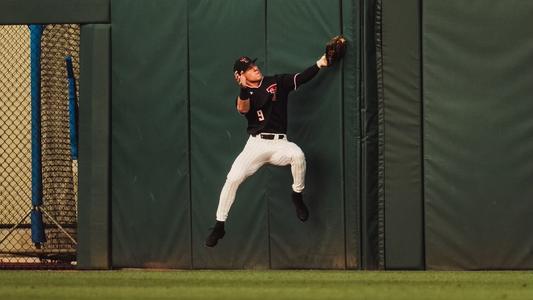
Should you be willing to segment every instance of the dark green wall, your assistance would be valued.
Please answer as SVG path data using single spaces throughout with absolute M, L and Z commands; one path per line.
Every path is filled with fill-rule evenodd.
M 346 263 L 344 244 L 344 204 L 342 180 L 343 175 L 342 154 L 342 66 L 337 65 L 329 69 L 321 70 L 315 79 L 294 92 L 289 100 L 289 124 L 288 135 L 291 140 L 300 146 L 306 155 L 307 164 L 305 198 L 311 212 L 309 222 L 301 223 L 294 215 L 294 211 L 290 199 L 292 178 L 289 168 L 268 167 L 269 177 L 267 195 L 269 203 L 269 213 L 271 252 L 271 263 L 273 268 L 344 268 Z M 267 2 L 267 69 L 269 73 L 284 73 L 299 72 L 317 61 L 328 38 L 340 33 L 339 3 L 329 3 L 320 0 L 308 1 L 294 1 L 272 0 Z
M 533 28 L 531 18 L 533 14 L 533 3 L 528 1 L 451 1 L 425 0 L 423 7 L 423 48 L 424 164 L 426 239 L 426 256 L 428 269 L 533 269 L 532 201 L 533 193 L 533 118 L 532 96 L 533 92 Z
M 383 200 L 379 198 L 380 189 L 379 154 L 380 141 L 379 128 L 380 122 L 378 100 L 379 84 L 377 69 L 377 15 L 378 9 L 377 0 L 362 0 L 361 5 L 361 48 L 361 68 L 360 119 L 361 144 L 360 149 L 361 171 L 360 175 L 361 189 L 360 211 L 361 237 L 361 265 L 363 269 L 383 269 L 385 250 L 383 240 L 384 231 Z
M 359 252 L 358 203 L 358 125 L 359 94 L 358 71 L 359 19 L 349 15 L 357 11 L 358 1 L 328 2 L 316 0 L 290 2 L 257 0 L 213 1 L 141 1 L 113 0 L 112 5 L 113 70 L 112 147 L 113 267 L 148 266 L 210 268 L 357 268 Z M 238 92 L 232 76 L 233 61 L 242 54 L 258 58 L 258 64 L 266 74 L 300 72 L 315 62 L 323 54 L 325 42 L 345 29 L 350 42 L 350 52 L 345 63 L 322 71 L 318 76 L 291 96 L 289 106 L 289 138 L 300 146 L 306 154 L 308 171 L 305 196 L 311 210 L 310 220 L 304 224 L 297 220 L 290 198 L 292 181 L 289 168 L 266 166 L 241 185 L 226 225 L 227 234 L 215 249 L 205 248 L 204 241 L 214 223 L 219 194 L 232 163 L 243 147 L 247 139 L 245 119 L 237 113 L 234 102 Z M 350 11 L 346 18 L 340 18 L 343 5 Z M 346 165 L 343 157 L 349 157 L 350 165 Z
M 110 225 L 110 152 L 110 121 L 111 87 L 110 83 L 111 55 L 110 51 L 111 41 L 110 24 L 90 24 L 81 27 L 80 50 L 80 106 L 79 129 L 80 133 L 79 178 L 77 267 L 84 269 L 105 269 L 111 267 L 110 250 L 111 246 Z
M 361 238 L 362 234 L 360 222 L 361 218 L 360 202 L 361 184 L 361 134 L 360 115 L 361 105 L 360 100 L 361 90 L 360 85 L 354 85 L 353 82 L 361 82 L 361 68 L 360 51 L 362 44 L 360 33 L 361 12 L 360 1 L 345 0 L 341 1 L 342 20 L 341 32 L 349 40 L 347 52 L 343 60 L 341 79 L 343 87 L 342 94 L 343 99 L 342 108 L 343 152 L 343 182 L 345 245 L 346 261 L 346 268 L 361 268 Z
M 266 172 L 262 170 L 241 185 L 226 225 L 227 236 L 213 249 L 204 246 L 205 240 L 215 222 L 215 215 L 221 190 L 234 159 L 240 152 L 246 142 L 246 120 L 235 110 L 235 99 L 238 89 L 232 76 L 233 63 L 238 56 L 247 55 L 254 58 L 258 57 L 258 64 L 264 67 L 265 55 L 265 22 L 264 1 L 260 0 L 217 1 L 206 0 L 189 2 L 189 30 L 190 48 L 189 57 L 191 136 L 191 166 L 193 253 L 193 267 L 198 268 L 269 268 L 269 246 L 266 192 Z
M 112 263 L 114 267 L 164 267 L 191 268 L 191 230 L 189 148 L 188 75 L 187 1 L 163 0 L 152 1 L 118 0 L 112 2 L 112 143 L 112 189 Z
M 0 24 L 28 24 L 39 23 L 43 24 L 62 23 L 110 23 L 110 0 L 22 0 L 2 0 L 0 3 Z
M 379 66 L 382 85 L 380 90 L 381 138 L 381 162 L 382 182 L 381 197 L 384 202 L 385 236 L 385 268 L 390 269 L 424 269 L 424 261 L 422 171 L 422 116 L 421 91 L 422 87 L 420 47 L 420 0 L 397 1 L 393 0 L 380 0 L 382 13 L 379 21 L 381 37 L 380 41 Z
M 531 52 L 531 16 L 533 5 L 519 1 L 456 1 L 418 0 L 393 1 L 383 0 L 378 2 L 377 58 L 380 113 L 380 187 L 379 202 L 384 201 L 385 243 L 386 269 L 393 269 L 498 269 L 531 269 L 533 258 L 531 251 L 533 241 L 530 236 L 532 206 L 528 204 L 533 194 L 530 184 L 533 174 L 530 156 L 532 143 L 528 142 L 533 134 L 531 97 L 533 90 L 529 80 L 533 56 Z
M 292 1 L 270 0 L 196 1 L 180 0 L 79 0 L 21 1 L 7 0 L 0 2 L 0 24 L 53 23 L 93 23 L 82 27 L 80 95 L 80 177 L 78 266 L 82 268 L 137 267 L 196 268 L 260 268 L 533 269 L 531 228 L 533 167 L 529 159 L 533 146 L 529 141 L 533 133 L 531 97 L 533 76 L 531 46 L 533 5 L 523 1 L 485 1 L 389 0 Z M 234 101 L 237 91 L 230 72 L 234 59 L 243 54 L 259 58 L 258 65 L 268 74 L 300 71 L 316 61 L 329 37 L 342 33 L 349 39 L 349 50 L 342 64 L 320 72 L 317 78 L 292 95 L 289 108 L 289 136 L 306 152 L 308 167 L 306 197 L 312 216 L 306 224 L 297 222 L 289 199 L 291 179 L 289 168 L 265 167 L 242 185 L 226 226 L 228 234 L 214 250 L 203 247 L 204 240 L 214 222 L 219 193 L 231 164 L 246 142 L 245 121 L 235 110 Z

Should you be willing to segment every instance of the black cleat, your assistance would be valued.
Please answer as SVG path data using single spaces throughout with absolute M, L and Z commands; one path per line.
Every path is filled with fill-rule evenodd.
M 208 247 L 213 247 L 217 245 L 218 240 L 223 238 L 225 234 L 224 226 L 224 222 L 218 221 L 217 221 L 212 231 L 208 237 L 207 238 L 205 244 Z
M 296 214 L 299 220 L 303 222 L 307 221 L 309 214 L 308 210 L 304 202 L 303 201 L 303 197 L 302 193 L 298 193 L 293 191 L 292 194 L 292 200 L 295 206 L 296 212 Z

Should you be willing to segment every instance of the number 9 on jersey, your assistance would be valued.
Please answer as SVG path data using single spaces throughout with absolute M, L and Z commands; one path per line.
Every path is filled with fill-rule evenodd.
M 259 121 L 263 121 L 265 120 L 264 115 L 262 111 L 263 110 L 258 110 L 257 113 L 258 119 Z

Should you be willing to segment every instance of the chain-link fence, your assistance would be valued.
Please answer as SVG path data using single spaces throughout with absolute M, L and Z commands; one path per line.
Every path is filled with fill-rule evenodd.
M 65 59 L 71 56 L 75 79 L 79 78 L 79 25 L 43 25 L 40 41 L 40 90 L 40 145 L 39 150 L 41 161 L 40 167 L 32 156 L 32 143 L 35 143 L 35 135 L 32 140 L 32 105 L 32 81 L 35 81 L 35 68 L 32 75 L 31 61 L 32 45 L 30 41 L 30 31 L 28 26 L 0 26 L 0 268 L 13 266 L 72 265 L 76 256 L 77 198 L 78 182 L 77 158 L 72 155 L 75 141 L 71 141 L 71 129 L 76 130 L 77 123 L 70 117 L 78 111 L 69 106 L 69 83 Z M 29 213 L 36 208 L 32 203 L 32 187 L 37 177 L 32 172 L 41 171 L 41 192 L 43 205 L 37 208 L 42 211 L 46 241 L 41 243 L 32 242 L 32 221 Z

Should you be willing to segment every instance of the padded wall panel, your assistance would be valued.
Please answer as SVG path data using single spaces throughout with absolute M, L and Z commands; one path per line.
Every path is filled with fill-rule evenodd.
M 160 267 L 191 268 L 191 254 L 189 170 L 189 151 L 187 93 L 188 88 L 187 65 L 187 0 L 165 0 L 149 1 L 127 0 L 113 0 L 112 5 L 112 160 L 112 258 L 114 267 Z
M 360 22 L 361 18 L 360 5 L 360 1 L 352 0 L 344 0 L 341 2 L 342 20 L 342 33 L 348 40 L 348 49 L 342 64 L 343 72 L 342 76 L 343 88 L 342 92 L 343 102 L 343 137 L 344 151 L 343 155 L 344 193 L 345 239 L 346 268 L 352 269 L 360 267 L 360 214 L 361 171 L 360 151 L 361 145 L 360 116 L 359 112 L 360 106 L 360 78 L 361 66 L 359 57 L 361 44 L 360 35 Z
M 44 1 L 36 0 L 2 0 L 0 3 L 0 24 L 32 24 L 39 23 L 43 24 L 50 23 L 110 23 L 110 0 L 48 0 Z
M 454 1 L 425 0 L 423 6 L 424 138 L 426 230 L 426 256 L 428 269 L 533 269 L 533 237 L 531 233 L 533 209 L 531 202 L 533 195 L 533 117 L 533 85 L 531 79 L 533 75 L 533 3 L 528 1 Z
M 268 191 L 271 255 L 272 268 L 346 268 L 345 243 L 345 225 L 343 184 L 342 79 L 342 68 L 340 64 L 320 71 L 317 77 L 289 96 L 289 138 L 301 147 L 306 156 L 307 166 L 305 200 L 310 210 L 310 219 L 305 223 L 301 223 L 296 217 L 290 198 L 292 179 L 289 168 L 269 167 L 269 186 Z M 323 53 L 325 44 L 331 37 L 340 33 L 341 25 L 339 2 L 313 0 L 299 1 L 268 0 L 267 5 L 267 70 L 269 74 L 300 72 L 314 63 Z
M 424 259 L 422 177 L 422 125 L 420 57 L 420 11 L 419 0 L 396 1 L 392 0 L 381 0 L 381 7 L 381 64 L 381 99 L 382 125 L 381 129 L 383 145 L 383 195 L 385 206 L 385 265 L 387 269 L 424 269 Z
M 243 54 L 258 59 L 257 63 L 264 67 L 265 51 L 265 27 L 264 14 L 265 2 L 261 0 L 247 0 L 225 1 L 203 0 L 190 2 L 189 34 L 190 42 L 191 147 L 193 237 L 192 241 L 193 257 L 193 267 L 198 268 L 269 268 L 269 256 L 265 170 L 261 169 L 240 186 L 226 224 L 226 235 L 215 248 L 205 248 L 204 241 L 214 223 L 220 192 L 234 160 L 244 147 L 248 136 L 246 130 L 246 119 L 237 112 L 235 102 L 239 89 L 233 78 L 232 70 L 234 61 Z
M 361 207 L 360 211 L 361 225 L 361 265 L 363 269 L 384 269 L 384 201 L 380 196 L 380 165 L 379 148 L 380 144 L 379 127 L 378 83 L 377 62 L 377 21 L 377 0 L 362 0 L 361 5 L 361 39 L 362 43 L 361 52 L 361 103 L 360 107 L 361 129 Z
M 78 222 L 78 230 L 77 267 L 81 269 L 108 269 L 110 265 L 111 252 L 110 221 L 110 107 L 111 98 L 110 69 L 111 62 L 110 57 L 110 38 L 111 32 L 109 24 L 92 24 L 82 26 L 80 36 L 80 113 L 79 126 L 80 136 Z

